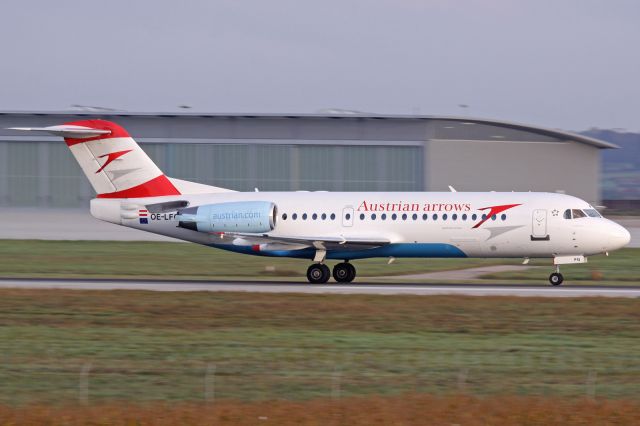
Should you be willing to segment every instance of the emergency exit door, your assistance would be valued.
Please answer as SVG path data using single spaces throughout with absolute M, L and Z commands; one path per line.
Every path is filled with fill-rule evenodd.
M 353 224 L 353 219 L 354 211 L 353 207 L 349 206 L 348 206 L 344 208 L 343 207 L 342 219 L 342 223 L 344 227 L 351 227 Z

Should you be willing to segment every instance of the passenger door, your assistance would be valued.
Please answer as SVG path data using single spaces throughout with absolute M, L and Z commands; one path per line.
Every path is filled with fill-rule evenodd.
M 350 227 L 353 225 L 354 215 L 354 210 L 352 206 L 348 206 L 343 208 L 342 219 L 342 223 L 344 227 Z
M 547 210 L 541 209 L 537 209 L 533 211 L 532 218 L 532 235 L 531 233 L 532 240 L 547 240 L 549 239 L 547 231 Z

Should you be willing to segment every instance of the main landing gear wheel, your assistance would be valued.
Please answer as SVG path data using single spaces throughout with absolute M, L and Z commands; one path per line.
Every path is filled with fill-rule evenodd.
M 549 276 L 549 281 L 553 286 L 557 286 L 563 283 L 563 276 L 561 273 L 557 272 L 553 273 Z
M 331 274 L 329 267 L 323 264 L 312 264 L 307 271 L 307 277 L 309 282 L 313 284 L 323 284 L 327 282 L 330 278 Z
M 351 264 L 347 262 L 343 262 L 335 265 L 333 269 L 333 276 L 336 281 L 340 283 L 347 283 L 353 281 L 356 275 L 356 271 L 355 267 Z

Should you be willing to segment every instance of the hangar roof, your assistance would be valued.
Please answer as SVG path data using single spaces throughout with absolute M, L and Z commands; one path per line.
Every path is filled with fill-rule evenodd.
M 98 118 L 125 117 L 131 118 L 140 117 L 178 118 L 182 117 L 189 118 L 249 119 L 293 120 L 298 119 L 339 120 L 381 120 L 405 122 L 412 121 L 446 120 L 466 124 L 484 124 L 542 135 L 557 139 L 571 140 L 593 146 L 601 149 L 618 148 L 617 145 L 593 138 L 567 131 L 542 127 L 507 121 L 463 116 L 409 115 L 395 115 L 349 112 L 313 114 L 245 113 L 210 113 L 188 112 L 133 112 L 105 110 L 87 111 L 71 111 L 0 111 L 0 116 L 14 116 L 18 117 L 39 116 L 66 116 Z

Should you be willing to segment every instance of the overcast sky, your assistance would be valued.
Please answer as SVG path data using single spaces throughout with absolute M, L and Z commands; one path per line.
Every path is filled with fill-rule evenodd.
M 572 130 L 594 127 L 640 130 L 640 0 L 470 0 L 466 1 L 444 0 L 253 0 L 249 1 L 75 0 L 4 0 L 0 1 L 0 110 L 67 110 L 74 104 L 95 105 L 137 112 L 180 111 L 179 105 L 188 105 L 196 112 L 312 113 L 329 107 L 378 113 L 463 115 L 503 119 Z

